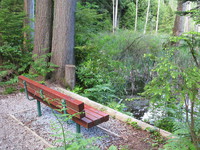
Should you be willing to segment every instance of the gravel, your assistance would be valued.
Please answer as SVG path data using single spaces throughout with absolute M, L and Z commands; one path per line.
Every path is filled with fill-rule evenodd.
M 7 96 L 0 96 L 0 150 L 10 150 L 14 149 L 21 150 L 30 150 L 34 149 L 38 150 L 47 148 L 48 147 L 46 143 L 31 132 L 27 130 L 27 127 L 49 143 L 55 146 L 59 146 L 59 143 L 54 143 L 57 137 L 51 136 L 53 132 L 51 125 L 53 122 L 57 122 L 56 118 L 54 114 L 50 108 L 42 104 L 42 116 L 40 117 L 37 116 L 37 106 L 36 101 L 28 101 L 25 96 L 25 94 L 20 93 Z M 81 131 L 82 135 L 86 138 L 97 137 L 103 137 L 94 143 L 103 150 L 108 148 L 111 145 L 125 145 L 131 149 L 138 150 L 145 150 L 152 149 L 150 135 L 145 131 L 138 130 L 133 128 L 127 124 L 113 118 L 110 118 L 108 121 L 92 128 L 88 129 L 81 127 Z M 75 133 L 76 124 L 71 121 L 64 123 L 65 131 L 69 131 Z M 20 121 L 23 125 L 20 124 L 15 120 L 8 114 L 12 114 L 16 119 Z M 157 147 L 153 149 L 158 149 Z
M 13 119 L 10 115 L 23 110 L 28 109 L 33 109 L 34 107 L 32 104 L 35 102 L 29 102 L 24 100 L 24 95 L 20 93 L 20 94 L 15 95 L 5 96 L 0 95 L 0 150 L 42 150 L 46 148 L 47 148 L 46 144 L 35 136 L 33 134 L 17 121 Z

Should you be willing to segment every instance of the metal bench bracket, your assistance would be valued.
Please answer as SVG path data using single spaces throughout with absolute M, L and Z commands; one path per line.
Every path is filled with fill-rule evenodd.
M 27 99 L 31 101 L 34 100 L 36 99 L 32 98 L 29 97 L 27 88 L 26 81 L 23 81 L 25 92 Z

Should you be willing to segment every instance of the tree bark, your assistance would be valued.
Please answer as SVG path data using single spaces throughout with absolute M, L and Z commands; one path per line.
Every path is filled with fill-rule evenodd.
M 36 59 L 41 56 L 47 53 L 51 52 L 52 33 L 53 15 L 53 1 L 51 0 L 36 0 L 36 19 L 35 30 L 34 47 L 33 54 L 37 54 L 37 57 L 34 59 Z M 47 59 L 46 61 L 48 61 Z
M 176 36 L 180 36 L 184 31 L 184 17 L 177 14 L 175 20 L 173 31 L 173 35 Z M 177 11 L 183 11 L 183 1 L 178 1 Z
M 66 65 L 65 68 L 65 81 L 67 85 L 70 89 L 74 89 L 75 85 L 75 65 Z
M 56 81 L 61 84 L 65 84 L 64 80 L 65 76 L 65 65 L 68 64 L 74 64 L 74 44 L 75 24 L 75 18 L 76 0 L 55 0 L 54 3 L 55 3 L 54 12 L 54 21 L 53 32 L 52 49 L 52 53 L 51 62 L 59 66 L 53 73 L 52 76 L 52 80 Z
M 150 6 L 150 0 L 148 0 L 148 4 L 146 16 L 146 20 L 144 28 L 144 35 L 146 32 L 148 21 L 149 12 Z
M 140 0 L 136 0 L 136 10 L 135 23 L 135 27 L 134 31 L 137 31 L 137 25 L 138 13 L 138 1 Z

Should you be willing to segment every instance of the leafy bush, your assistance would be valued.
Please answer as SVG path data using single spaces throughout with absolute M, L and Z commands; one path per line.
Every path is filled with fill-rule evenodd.
M 83 92 L 85 92 L 84 95 L 85 96 L 91 99 L 92 100 L 94 100 L 101 103 L 106 104 L 106 103 L 114 100 L 117 99 L 117 96 L 115 96 L 115 92 L 111 87 L 109 84 L 103 84 L 101 85 L 97 85 L 92 88 L 87 89 Z
M 99 12 L 98 11 L 98 6 L 94 4 L 87 3 L 87 2 L 83 5 L 79 2 L 77 3 L 76 18 L 76 28 L 75 26 L 76 32 L 76 45 L 82 45 L 96 33 L 103 30 L 107 30 L 111 29 L 111 21 L 108 16 L 108 12 L 106 10 Z
M 15 0 L 1 0 L 0 3 L 0 25 L 1 23 L 0 30 L 0 46 L 7 42 L 8 43 L 12 46 L 15 46 L 22 45 L 23 41 L 23 22 L 25 15 L 23 12 L 23 1 Z
M 165 37 L 153 37 L 149 35 L 143 35 L 134 33 L 131 31 L 119 31 L 114 34 L 106 33 L 97 35 L 90 39 L 85 46 L 79 47 L 77 49 L 77 53 L 82 54 L 79 57 L 79 63 L 77 67 L 78 82 L 80 86 L 85 89 L 92 88 L 98 85 L 101 86 L 101 85 L 110 84 L 111 89 L 114 90 L 117 96 L 122 96 L 125 94 L 133 94 L 143 90 L 143 88 L 146 82 L 151 79 L 149 72 L 150 69 L 153 65 L 153 61 L 147 58 L 143 58 L 144 53 L 148 53 L 157 55 L 160 48 L 162 48 L 162 44 L 165 40 Z
M 155 124 L 155 126 L 170 132 L 173 132 L 174 128 L 174 120 L 173 119 L 169 117 L 164 117 L 166 118 L 163 118 L 159 120 L 155 121 L 154 126 Z
M 199 132 L 200 131 L 199 126 L 199 116 L 198 114 L 200 101 L 199 100 L 199 96 L 200 80 L 199 75 L 200 77 L 199 58 L 199 52 L 198 54 L 199 47 L 195 44 L 199 43 L 200 33 L 190 33 L 177 38 L 176 38 L 175 42 L 179 42 L 179 51 L 185 50 L 189 53 L 188 58 L 189 62 L 186 66 L 180 63 L 181 62 L 177 63 L 177 59 L 174 59 L 181 53 L 174 50 L 164 50 L 165 54 L 161 57 L 153 57 L 151 54 L 150 57 L 154 59 L 156 63 L 155 67 L 152 71 L 154 72 L 154 76 L 153 80 L 146 85 L 145 91 L 142 95 L 148 97 L 153 103 L 157 104 L 157 107 L 166 106 L 164 105 L 169 104 L 173 106 L 180 104 L 182 107 L 176 111 L 179 112 L 183 112 L 181 118 L 177 118 L 174 122 L 176 121 L 180 122 L 186 126 L 180 129 L 188 132 L 183 135 L 178 134 L 180 137 L 177 138 L 182 138 L 189 140 L 188 142 L 193 143 L 193 146 L 197 149 L 199 149 L 199 141 L 200 137 Z M 177 133 L 179 129 L 175 129 Z
M 48 73 L 54 70 L 55 65 L 49 62 L 45 63 L 45 61 L 44 60 L 52 54 L 46 54 L 41 56 L 35 61 L 33 61 L 32 54 L 31 52 L 27 52 L 21 51 L 19 46 L 15 46 L 5 45 L 1 47 L 0 48 L 0 53 L 6 60 L 0 68 L 0 85 L 8 85 L 16 83 L 18 81 L 16 77 L 22 74 L 23 74 L 27 76 L 27 74 L 29 78 L 34 78 L 40 76 L 46 77 L 47 73 Z M 29 72 L 30 66 L 32 66 L 32 72 Z
M 4 94 L 11 94 L 16 91 L 16 88 L 12 87 L 9 87 L 5 88 L 5 89 L 3 93 Z

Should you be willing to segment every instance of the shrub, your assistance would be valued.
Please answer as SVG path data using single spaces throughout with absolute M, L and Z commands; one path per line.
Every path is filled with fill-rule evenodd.
M 162 48 L 162 44 L 165 40 L 164 37 L 153 37 L 149 35 L 143 35 L 129 31 L 119 31 L 114 34 L 106 33 L 97 35 L 90 39 L 86 45 L 81 47 L 77 47 L 77 52 L 82 54 L 81 58 L 79 55 L 79 64 L 77 64 L 77 71 L 78 83 L 85 89 L 92 88 L 98 85 L 110 84 L 111 89 L 114 90 L 117 96 L 122 96 L 125 94 L 134 94 L 138 92 L 138 91 L 142 91 L 144 86 L 147 81 L 151 79 L 149 71 L 153 65 L 153 61 L 147 58 L 142 58 L 145 53 L 155 54 L 155 55 L 159 54 L 158 51 Z
M 177 50 L 171 49 L 173 50 L 165 50 L 165 55 L 161 57 L 153 57 L 150 55 L 156 62 L 155 68 L 152 70 L 155 75 L 152 81 L 147 84 L 145 88 L 145 92 L 142 94 L 150 99 L 153 103 L 157 104 L 157 107 L 165 106 L 166 104 L 170 104 L 171 106 L 175 106 L 179 104 L 183 107 L 177 110 L 177 112 L 182 112 L 182 116 L 176 120 L 174 120 L 174 123 L 178 122 L 181 125 L 185 125 L 180 128 L 175 128 L 176 131 L 180 131 L 185 134 L 182 135 L 178 132 L 178 138 L 182 138 L 185 140 L 187 139 L 189 143 L 192 143 L 194 148 L 199 149 L 199 141 L 200 137 L 199 132 L 200 131 L 199 126 L 199 122 L 200 118 L 198 114 L 199 107 L 199 103 L 200 103 L 199 99 L 200 77 L 199 79 L 200 74 L 200 70 L 198 62 L 199 62 L 198 52 L 199 48 L 198 46 L 200 34 L 198 33 L 188 33 L 188 34 L 178 37 L 174 40 L 179 47 L 179 51 L 185 50 L 189 53 L 188 58 L 189 62 L 186 66 L 180 63 L 177 63 L 177 59 L 173 59 L 180 55 L 178 55 Z

